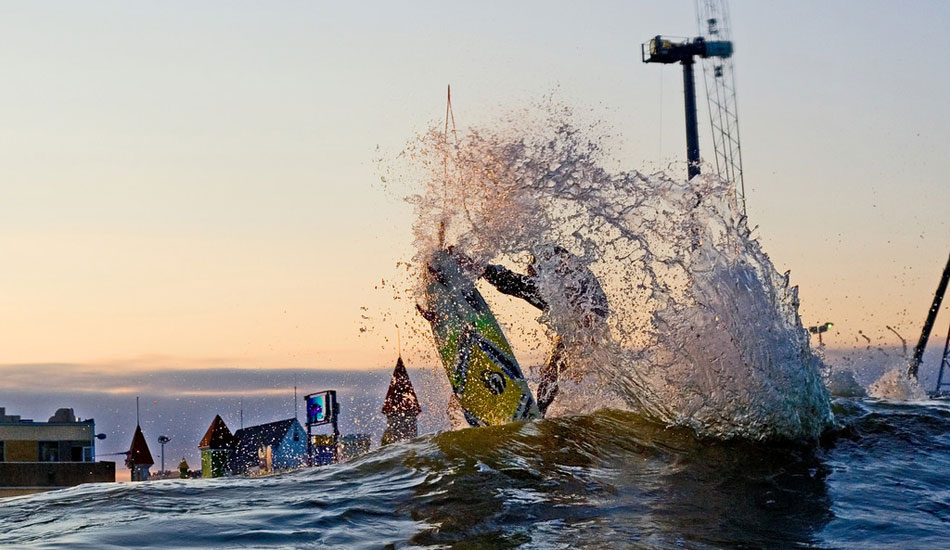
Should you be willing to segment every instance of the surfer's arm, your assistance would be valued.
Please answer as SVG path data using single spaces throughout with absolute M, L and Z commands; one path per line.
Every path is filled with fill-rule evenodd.
M 499 265 L 488 265 L 482 276 L 500 292 L 523 299 L 541 310 L 547 309 L 547 302 L 539 295 L 537 284 L 531 277 L 519 274 Z

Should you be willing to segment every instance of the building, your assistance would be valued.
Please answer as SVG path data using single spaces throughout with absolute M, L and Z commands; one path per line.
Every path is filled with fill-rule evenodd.
M 46 422 L 35 422 L 16 415 L 7 415 L 5 409 L 0 406 L 0 496 L 9 496 L 54 489 L 92 482 L 115 482 L 115 462 L 95 462 L 95 424 L 93 419 L 81 420 L 74 416 L 72 408 L 61 408 Z
M 201 465 L 202 477 L 208 478 L 221 477 L 230 473 L 229 461 L 234 445 L 234 437 L 220 415 L 216 415 L 199 444 L 201 452 Z
M 421 407 L 404 364 L 401 356 L 399 356 L 392 375 L 391 380 L 382 411 L 387 419 L 387 428 L 382 437 L 381 444 L 386 444 L 405 439 L 417 437 L 417 420 L 421 412 Z
M 244 428 L 235 432 L 233 449 L 230 458 L 230 471 L 236 475 L 261 474 L 279 470 L 301 467 L 306 464 L 306 446 L 307 434 L 295 417 L 261 425 Z
M 370 435 L 357 433 L 358 434 L 348 434 L 344 435 L 340 438 L 341 458 L 344 461 L 352 459 L 367 453 L 370 451 L 371 443 Z
M 127 455 L 126 464 L 131 471 L 131 481 L 148 481 L 150 477 L 150 467 L 155 464 L 140 426 L 137 425 L 130 448 Z

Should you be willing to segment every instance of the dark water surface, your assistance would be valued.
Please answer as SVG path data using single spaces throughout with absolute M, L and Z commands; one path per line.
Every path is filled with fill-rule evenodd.
M 950 406 L 940 403 L 912 404 L 839 399 L 834 408 L 845 429 L 817 449 L 760 444 L 699 442 L 686 433 L 648 424 L 631 414 L 616 411 L 523 424 L 449 432 L 382 449 L 347 464 L 253 479 L 185 480 L 89 485 L 37 495 L 0 500 L 0 547 L 14 548 L 640 548 L 949 548 L 950 536 Z

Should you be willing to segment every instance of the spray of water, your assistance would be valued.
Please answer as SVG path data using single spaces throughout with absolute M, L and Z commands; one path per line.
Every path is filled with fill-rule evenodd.
M 596 274 L 607 294 L 611 306 L 606 329 L 594 330 L 579 318 L 577 304 L 570 301 L 571 275 L 535 263 L 541 293 L 550 307 L 539 319 L 547 331 L 564 339 L 572 378 L 597 380 L 630 409 L 665 424 L 690 427 L 702 437 L 764 439 L 813 439 L 833 423 L 828 394 L 798 314 L 797 288 L 789 285 L 788 274 L 779 275 L 739 214 L 733 187 L 713 177 L 704 175 L 684 184 L 661 173 L 612 172 L 605 169 L 604 133 L 598 124 L 580 126 L 566 107 L 551 104 L 518 113 L 492 127 L 471 130 L 449 140 L 439 128 L 422 135 L 404 151 L 422 188 L 409 198 L 417 213 L 414 227 L 417 265 L 436 247 L 451 243 L 479 264 L 505 263 L 524 272 L 541 247 L 556 244 L 570 251 L 580 266 Z

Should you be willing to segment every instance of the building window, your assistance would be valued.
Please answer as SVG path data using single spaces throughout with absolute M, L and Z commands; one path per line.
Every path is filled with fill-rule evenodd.
M 59 441 L 39 441 L 39 451 L 38 456 L 40 462 L 57 462 L 60 460 L 59 449 Z

